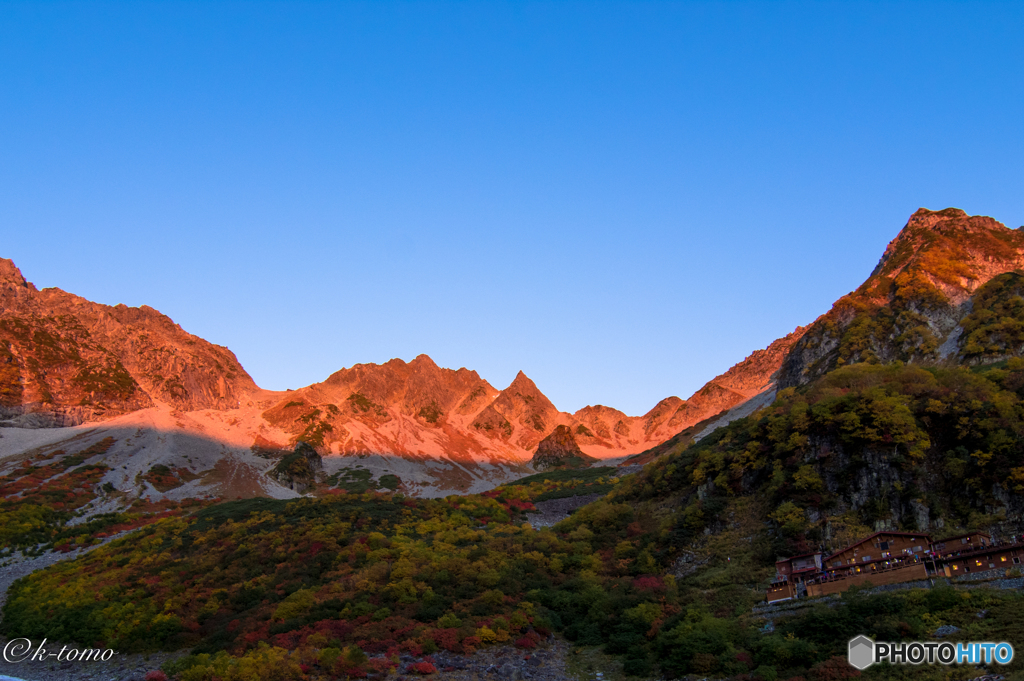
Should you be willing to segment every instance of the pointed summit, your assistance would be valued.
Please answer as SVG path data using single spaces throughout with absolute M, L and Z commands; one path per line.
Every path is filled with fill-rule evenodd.
M 895 238 L 891 241 L 870 276 L 856 291 L 839 299 L 830 311 L 815 321 L 785 360 L 779 381 L 781 387 L 803 384 L 841 365 L 862 362 L 934 362 L 959 351 L 958 321 L 965 315 L 965 305 L 983 285 L 999 275 L 1024 268 L 1024 232 L 1010 229 L 988 216 L 969 216 L 961 209 L 949 208 L 937 211 L 918 209 Z
M 552 410 L 557 411 L 554 406 L 535 384 L 521 369 L 512 382 L 502 393 L 495 405 L 502 404 L 518 411 L 524 404 L 540 410 Z
M 512 382 L 507 389 L 526 387 L 532 389 L 537 389 L 535 383 L 521 370 L 519 370 Z
M 9 259 L 0 258 L 0 288 L 5 289 L 27 289 L 36 292 L 36 288 L 30 283 L 26 281 L 19 268 Z

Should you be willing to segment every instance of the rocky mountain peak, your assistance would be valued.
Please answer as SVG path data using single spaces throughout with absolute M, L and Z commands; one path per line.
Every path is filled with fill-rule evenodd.
M 685 401 L 677 396 L 669 396 L 659 401 L 655 407 L 648 413 L 652 413 L 656 411 L 673 411 L 679 408 Z
M 888 245 L 875 268 L 861 290 L 873 290 L 879 276 L 894 279 L 904 272 L 926 277 L 957 305 L 965 299 L 964 292 L 968 293 L 995 274 L 1014 269 L 1024 263 L 1024 234 L 1006 227 L 988 216 L 969 216 L 962 209 L 952 208 L 934 211 L 922 208 L 915 212 L 901 231 Z
M 531 463 L 535 469 L 540 470 L 563 466 L 575 468 L 589 465 L 597 460 L 584 454 L 576 440 L 571 429 L 565 425 L 559 425 L 546 437 L 540 441 Z
M 960 334 L 958 324 L 967 312 L 968 302 L 982 286 L 997 276 L 1024 268 L 1024 232 L 1008 228 L 988 216 L 968 216 L 962 209 L 950 208 L 937 211 L 918 209 L 895 238 L 889 243 L 876 268 L 856 291 L 839 299 L 828 313 L 816 320 L 785 359 L 779 384 L 784 387 L 808 382 L 839 365 L 862 362 L 935 362 L 958 351 Z
M 10 260 L 0 259 L 0 351 L 6 369 L 0 373 L 0 418 L 14 418 L 16 423 L 70 425 L 89 420 L 102 420 L 164 402 L 180 410 L 236 408 L 242 396 L 258 389 L 231 352 L 186 332 L 165 315 L 149 307 L 108 306 L 94 303 L 54 287 L 37 291 Z
M 20 270 L 11 260 L 0 258 L 0 312 L 19 306 L 29 295 L 37 293 L 36 287 L 25 279 Z
M 922 207 L 913 213 L 908 221 L 908 225 L 930 226 L 951 218 L 964 218 L 969 217 L 967 213 L 961 209 L 951 207 L 944 209 L 935 211 Z
M 440 368 L 438 366 L 430 356 L 426 354 L 420 354 L 413 359 L 409 364 L 410 367 L 418 368 L 421 367 Z
M 501 394 L 495 404 L 500 408 L 510 409 L 518 414 L 524 409 L 535 412 L 558 411 L 531 379 L 526 376 L 524 372 L 519 371 L 512 382 Z
M 516 389 L 537 390 L 536 384 L 521 370 L 519 370 L 509 387 L 509 389 L 516 388 Z
M 9 259 L 0 258 L 0 283 L 12 284 L 19 287 L 28 287 L 28 284 L 18 267 Z

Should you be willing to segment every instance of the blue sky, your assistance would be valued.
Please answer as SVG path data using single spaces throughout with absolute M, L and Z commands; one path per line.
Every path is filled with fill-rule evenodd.
M 261 386 L 280 390 L 322 380 L 342 366 L 429 354 L 442 366 L 470 368 L 503 389 L 522 368 L 562 410 L 601 402 L 638 415 L 669 394 L 684 396 L 753 351 L 814 318 L 862 281 L 914 209 L 954 206 L 1020 227 L 1024 217 L 1024 3 L 467 2 L 449 3 L 1 3 L 0 11 L 0 256 L 12 258 L 37 286 L 57 286 L 102 303 L 154 306 L 194 333 L 231 348 Z

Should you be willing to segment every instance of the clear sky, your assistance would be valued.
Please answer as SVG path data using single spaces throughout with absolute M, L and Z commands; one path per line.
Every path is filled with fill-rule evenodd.
M 743 357 L 826 311 L 834 300 L 860 284 L 914 209 L 955 206 L 1018 227 L 1024 217 L 1024 3 L 562 2 L 0 3 L 0 256 L 12 258 L 38 287 L 57 286 L 99 302 L 153 305 L 191 332 L 231 348 L 261 386 L 280 390 L 322 380 L 342 366 L 429 354 L 442 366 L 473 368 L 500 389 L 522 368 L 562 410 L 600 402 L 639 415 L 670 394 L 684 397 Z

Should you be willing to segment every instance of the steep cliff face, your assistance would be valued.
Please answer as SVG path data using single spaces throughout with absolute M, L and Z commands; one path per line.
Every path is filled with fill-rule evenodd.
M 230 350 L 209 343 L 182 330 L 167 317 L 148 307 L 104 306 L 56 289 L 37 290 L 9 260 L 0 259 L 0 408 L 4 417 L 16 419 L 22 425 L 65 425 L 100 420 L 152 406 L 158 400 L 182 410 L 237 408 L 240 397 L 257 389 Z
M 813 323 L 785 360 L 779 380 L 782 387 L 804 384 L 839 366 L 860 363 L 961 361 L 965 359 L 962 322 L 974 309 L 974 296 L 992 278 L 1024 267 L 1024 232 L 1009 229 L 989 217 L 967 215 L 961 210 L 952 208 L 939 211 L 918 210 L 887 248 L 875 270 L 857 290 L 836 302 L 831 310 Z

